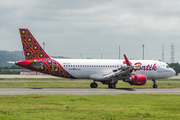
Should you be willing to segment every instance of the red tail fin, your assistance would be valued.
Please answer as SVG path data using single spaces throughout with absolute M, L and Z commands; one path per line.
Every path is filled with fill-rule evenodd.
M 50 58 L 42 48 L 33 36 L 28 29 L 25 28 L 21 28 L 19 29 L 22 42 L 24 52 L 25 58 L 26 60 L 39 59 L 45 59 Z

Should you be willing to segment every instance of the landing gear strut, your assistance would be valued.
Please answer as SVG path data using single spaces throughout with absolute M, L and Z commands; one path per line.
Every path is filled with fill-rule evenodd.
M 112 83 L 109 83 L 108 86 L 108 88 L 116 88 L 116 84 Z
M 90 84 L 90 87 L 93 88 L 97 88 L 98 86 L 97 82 L 96 84 L 95 81 L 92 81 L 94 82 Z
M 157 88 L 158 86 L 156 84 L 156 79 L 152 79 L 153 83 L 153 88 Z

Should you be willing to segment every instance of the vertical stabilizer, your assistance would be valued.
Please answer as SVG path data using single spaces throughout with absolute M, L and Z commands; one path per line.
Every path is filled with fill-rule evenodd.
M 28 29 L 24 28 L 20 28 L 19 30 L 22 42 L 24 53 L 25 58 L 26 60 L 39 59 L 50 59 L 50 58 L 42 48 L 33 36 Z

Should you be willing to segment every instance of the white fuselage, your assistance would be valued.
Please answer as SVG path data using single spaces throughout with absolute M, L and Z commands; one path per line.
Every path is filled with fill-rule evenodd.
M 86 79 L 90 78 L 91 75 L 97 74 L 101 75 L 113 73 L 113 70 L 123 67 L 125 67 L 127 66 L 124 60 L 111 60 L 105 59 L 107 60 L 101 59 L 54 59 L 62 65 L 62 66 L 69 74 L 78 79 Z M 134 74 L 142 74 L 146 76 L 148 80 L 149 79 L 160 79 L 167 78 L 171 77 L 175 75 L 175 71 L 166 64 L 166 63 L 158 61 L 152 60 L 130 60 L 131 63 L 134 68 L 134 69 L 138 69 L 134 72 L 131 73 Z M 121 79 L 120 77 L 119 79 Z

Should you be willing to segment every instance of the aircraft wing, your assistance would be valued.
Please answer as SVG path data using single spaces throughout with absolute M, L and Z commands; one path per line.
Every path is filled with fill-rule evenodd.
M 94 74 L 90 76 L 91 79 L 100 80 L 108 80 L 114 77 L 122 78 L 120 77 L 125 76 L 129 76 L 132 72 L 134 69 L 129 61 L 126 56 L 125 54 L 124 56 L 125 60 L 127 65 L 127 67 L 122 67 L 115 70 L 112 71 L 114 72 L 107 74 Z

